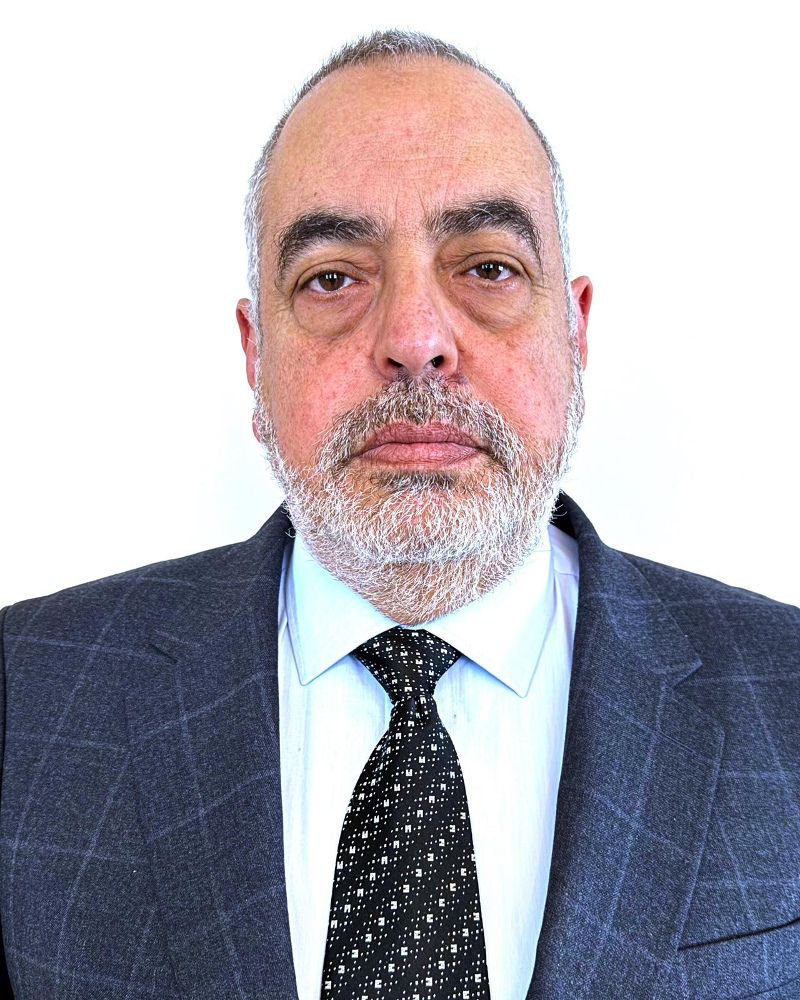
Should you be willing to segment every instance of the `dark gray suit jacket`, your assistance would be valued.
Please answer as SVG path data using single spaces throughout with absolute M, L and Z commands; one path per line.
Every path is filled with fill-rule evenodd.
M 289 520 L 279 511 L 249 541 L 126 573 L 13 606 L 4 612 L 5 724 L 0 821 L 0 915 L 8 972 L 18 1000 L 296 998 L 284 879 L 279 757 L 276 620 L 279 579 Z M 564 497 L 558 524 L 578 540 L 581 578 L 567 733 L 548 898 L 529 1000 L 727 998 L 800 999 L 800 612 L 728 586 L 608 549 L 574 502 Z

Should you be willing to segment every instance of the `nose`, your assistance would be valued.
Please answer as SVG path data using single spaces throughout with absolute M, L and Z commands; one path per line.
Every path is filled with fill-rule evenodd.
M 425 275 L 418 266 L 413 272 L 397 276 L 384 287 L 381 307 L 376 318 L 378 325 L 374 348 L 374 362 L 384 379 L 395 380 L 401 372 L 413 377 L 434 371 L 443 376 L 454 375 L 458 370 L 459 358 L 451 316 L 442 290 L 437 287 L 434 277 Z

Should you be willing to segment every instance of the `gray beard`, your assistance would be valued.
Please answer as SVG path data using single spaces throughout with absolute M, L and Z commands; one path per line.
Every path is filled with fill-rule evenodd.
M 292 468 L 283 457 L 272 420 L 256 388 L 256 424 L 268 462 L 285 494 L 285 504 L 297 532 L 322 566 L 396 623 L 418 626 L 475 600 L 507 578 L 542 541 L 575 444 L 583 410 L 580 362 L 575 351 L 574 380 L 562 435 L 533 455 L 495 406 L 476 399 L 459 381 L 429 375 L 397 379 L 341 417 L 321 442 L 313 468 Z M 356 471 L 349 462 L 370 435 L 386 425 L 397 422 L 420 425 L 438 423 L 451 425 L 483 443 L 490 460 L 471 473 Z

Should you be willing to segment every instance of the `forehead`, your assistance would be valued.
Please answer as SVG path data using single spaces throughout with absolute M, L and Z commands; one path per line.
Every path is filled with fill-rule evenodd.
M 304 212 L 333 207 L 378 216 L 390 226 L 412 226 L 432 210 L 460 202 L 502 194 L 528 204 L 546 228 L 554 228 L 549 162 L 541 143 L 511 98 L 485 74 L 466 66 L 425 57 L 402 62 L 386 60 L 334 72 L 307 94 L 290 115 L 275 148 L 264 190 L 265 230 L 274 233 Z

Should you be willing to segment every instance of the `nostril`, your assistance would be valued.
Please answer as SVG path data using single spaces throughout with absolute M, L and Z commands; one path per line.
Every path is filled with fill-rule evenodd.
M 441 366 L 444 362 L 444 358 L 441 354 L 432 359 L 430 363 L 431 363 L 432 367 L 437 368 Z

